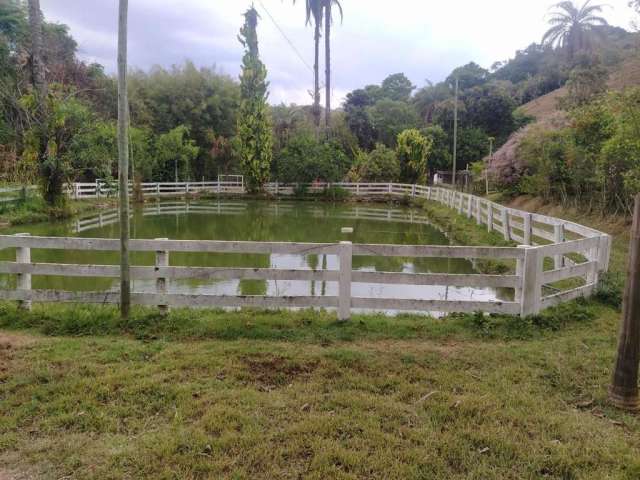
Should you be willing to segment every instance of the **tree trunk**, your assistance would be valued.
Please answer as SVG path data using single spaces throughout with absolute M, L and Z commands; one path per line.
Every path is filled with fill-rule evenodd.
M 120 291 L 120 305 L 122 318 L 128 318 L 130 309 L 130 296 L 131 290 L 129 252 L 129 202 L 128 189 L 129 137 L 128 132 L 129 128 L 128 107 L 127 76 L 127 39 L 128 17 L 128 0 L 119 0 L 118 70 L 118 143 L 119 165 L 119 191 L 120 223 L 121 254 Z
M 29 0 L 28 3 L 30 32 L 31 40 L 31 59 L 32 79 L 34 87 L 38 96 L 39 106 L 43 107 L 47 94 L 47 88 L 45 68 L 43 60 L 43 44 L 42 21 L 42 13 L 40 7 L 40 0 Z
M 635 197 L 635 205 L 629 252 L 628 276 L 624 292 L 622 322 L 620 332 L 617 356 L 613 376 L 612 384 L 609 389 L 609 396 L 612 403 L 616 406 L 623 409 L 637 411 L 640 407 L 638 396 L 638 369 L 640 357 L 640 194 Z
M 314 78 L 314 99 L 313 114 L 316 127 L 319 129 L 321 120 L 320 101 L 320 91 L 319 68 L 320 46 L 320 36 L 321 26 L 319 21 L 315 21 L 315 32 L 314 36 L 315 44 Z
M 325 100 L 326 104 L 325 113 L 325 128 L 327 137 L 329 136 L 331 109 L 331 48 L 330 44 L 331 24 L 332 19 L 331 16 L 331 0 L 326 0 L 325 23 Z

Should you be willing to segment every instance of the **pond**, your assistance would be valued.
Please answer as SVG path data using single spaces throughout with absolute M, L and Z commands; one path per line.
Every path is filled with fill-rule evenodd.
M 446 233 L 432 225 L 424 212 L 415 209 L 377 204 L 359 204 L 355 205 L 302 202 L 272 202 L 221 200 L 184 202 L 166 201 L 149 203 L 135 209 L 131 221 L 131 238 L 151 239 L 158 238 L 199 240 L 233 240 L 299 242 L 336 242 L 347 240 L 357 243 L 424 245 L 450 245 Z M 171 281 L 168 287 L 170 293 L 218 295 L 319 296 L 336 296 L 338 288 L 337 282 L 299 281 L 189 279 Z M 252 267 L 292 269 L 338 269 L 338 258 L 332 255 L 283 255 L 187 253 L 171 252 L 170 265 L 218 267 Z M 469 300 L 484 301 L 509 299 L 509 290 L 463 287 L 396 285 L 354 283 L 352 289 L 353 297 L 395 298 L 429 300 Z M 472 262 L 464 259 L 434 258 L 357 257 L 353 258 L 353 270 L 416 273 L 475 273 Z M 116 211 L 106 212 L 71 222 L 50 223 L 9 229 L 6 233 L 26 232 L 43 236 L 77 236 L 97 238 L 115 238 L 119 236 Z M 119 264 L 116 252 L 32 250 L 32 261 L 56 263 Z M 68 290 L 117 290 L 117 279 L 93 278 L 72 278 L 33 276 L 33 288 Z M 154 265 L 154 253 L 136 251 L 132 256 L 132 265 Z M 155 291 L 155 280 L 136 280 L 133 285 L 134 291 L 151 292 Z M 1 276 L 2 288 L 15 288 L 15 277 Z M 0 260 L 13 260 L 15 255 L 11 250 L 0 251 Z M 353 227 L 353 234 L 341 233 L 342 227 Z

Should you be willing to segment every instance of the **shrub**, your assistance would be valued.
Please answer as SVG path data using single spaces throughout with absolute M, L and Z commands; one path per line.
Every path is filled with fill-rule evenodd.
M 368 153 L 367 152 L 359 151 L 356 156 L 356 163 L 349 173 L 349 179 L 353 181 L 384 182 L 394 182 L 399 180 L 400 176 L 400 165 L 395 151 L 382 144 L 377 144 L 374 150 Z
M 329 182 L 337 182 L 344 178 L 350 167 L 350 160 L 338 145 L 332 142 L 320 142 L 310 135 L 305 134 L 292 138 L 282 150 L 276 160 L 275 165 L 275 171 L 278 181 L 288 183 L 308 183 L 318 180 Z

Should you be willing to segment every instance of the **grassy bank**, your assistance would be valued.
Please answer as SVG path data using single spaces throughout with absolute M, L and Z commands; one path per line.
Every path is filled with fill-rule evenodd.
M 348 323 L 337 323 L 333 314 L 324 312 L 236 312 L 176 310 L 162 318 L 152 309 L 136 308 L 129 322 L 120 320 L 116 310 L 110 307 L 36 306 L 31 314 L 18 311 L 13 304 L 0 304 L 0 476 L 10 473 L 38 478 L 117 479 L 123 478 L 238 479 L 276 478 L 399 479 L 640 479 L 640 418 L 609 408 L 606 393 L 615 351 L 619 312 L 594 300 L 564 305 L 527 320 L 507 316 L 455 315 L 440 319 L 411 316 L 356 316 Z M 504 240 L 441 206 L 423 205 L 434 222 L 450 222 L 449 233 L 456 243 L 504 245 Z M 556 215 L 614 233 L 613 272 L 623 271 L 627 242 L 622 225 L 615 231 L 584 216 Z
M 111 208 L 117 205 L 115 199 L 103 199 L 69 200 L 64 208 L 50 207 L 40 196 L 32 196 L 27 199 L 0 211 L 0 223 L 13 226 L 46 222 L 52 219 L 57 220 L 65 219 L 106 208 Z

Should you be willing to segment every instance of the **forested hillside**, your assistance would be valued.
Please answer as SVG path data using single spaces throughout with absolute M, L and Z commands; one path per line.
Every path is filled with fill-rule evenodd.
M 454 69 L 442 82 L 417 87 L 402 73 L 392 73 L 378 85 L 366 85 L 349 93 L 331 118 L 327 129 L 319 129 L 315 106 L 270 105 L 268 114 L 273 130 L 273 155 L 270 177 L 285 182 L 321 180 L 427 180 L 435 170 L 451 169 L 456 79 L 459 83 L 457 168 L 480 172 L 491 143 L 499 151 L 493 163 L 499 183 L 515 192 L 541 193 L 549 198 L 579 200 L 586 195 L 601 208 L 617 210 L 627 208 L 629 195 L 636 189 L 634 128 L 634 104 L 640 96 L 635 90 L 612 94 L 606 92 L 636 83 L 638 35 L 596 21 L 578 40 L 562 42 L 552 36 L 517 52 L 513 58 L 495 63 L 488 69 L 472 62 Z M 50 145 L 56 173 L 67 180 L 113 179 L 117 176 L 116 117 L 116 83 L 101 65 L 84 63 L 77 56 L 78 46 L 67 26 L 44 22 L 46 79 L 49 85 L 48 108 L 54 114 L 46 125 L 35 123 L 29 24 L 26 5 L 18 0 L 0 2 L 0 175 L 3 180 L 34 184 L 43 171 L 37 160 L 38 142 L 44 137 L 56 140 Z M 155 67 L 149 71 L 133 70 L 130 75 L 131 158 L 137 180 L 195 180 L 215 178 L 218 174 L 242 172 L 237 131 L 241 97 L 239 81 L 212 68 L 199 68 L 189 61 L 171 68 Z

